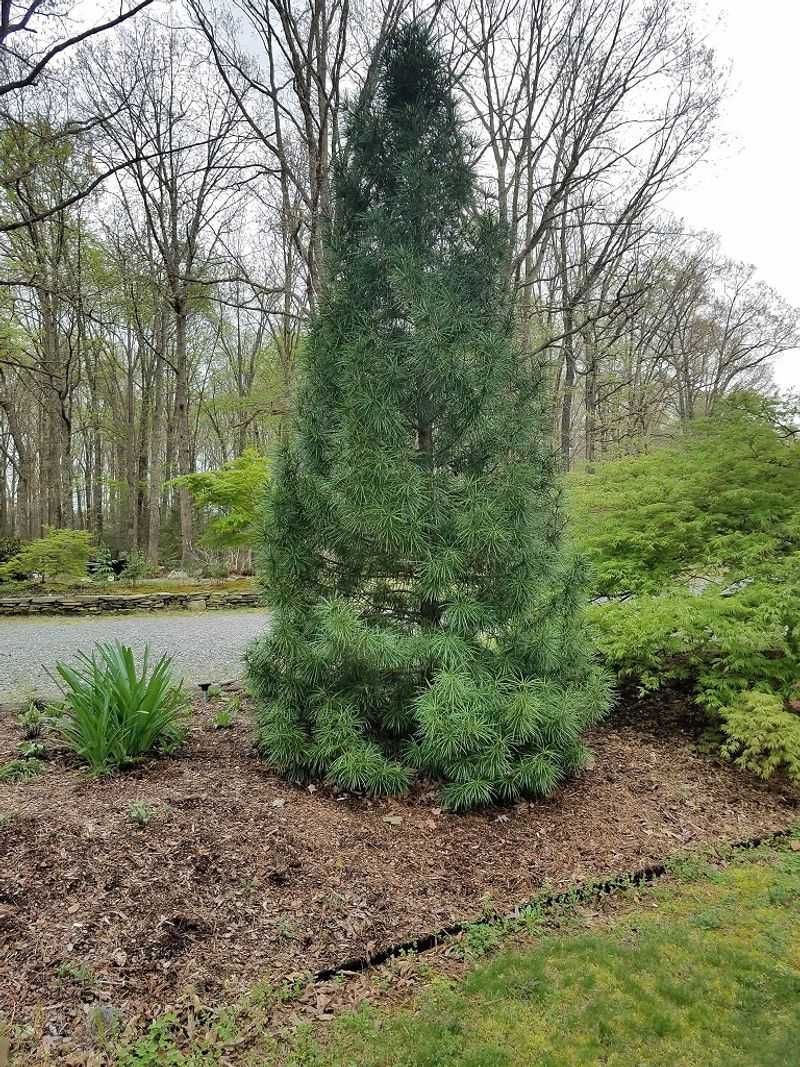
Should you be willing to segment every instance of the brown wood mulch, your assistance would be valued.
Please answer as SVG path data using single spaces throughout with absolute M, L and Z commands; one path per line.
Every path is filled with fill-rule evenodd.
M 441 814 L 434 789 L 420 785 L 408 799 L 382 801 L 287 785 L 270 773 L 253 751 L 251 730 L 243 714 L 232 729 L 212 730 L 213 703 L 197 703 L 186 750 L 107 780 L 90 780 L 66 753 L 53 750 L 44 775 L 21 784 L 0 783 L 0 1017 L 15 1026 L 31 1022 L 54 1042 L 84 1032 L 88 1005 L 109 1004 L 128 1022 L 158 1014 L 196 994 L 206 1005 L 236 996 L 255 983 L 315 971 L 494 910 L 506 912 L 541 891 L 657 863 L 679 850 L 741 840 L 797 823 L 796 797 L 695 753 L 687 735 L 651 729 L 630 715 L 593 731 L 594 765 L 545 801 L 463 816 Z M 12 717 L 0 717 L 0 764 L 15 756 L 19 734 Z M 138 829 L 127 811 L 138 800 L 155 812 L 149 825 Z

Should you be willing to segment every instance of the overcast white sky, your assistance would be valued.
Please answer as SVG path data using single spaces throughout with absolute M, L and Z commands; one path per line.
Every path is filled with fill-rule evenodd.
M 725 105 L 722 120 L 727 141 L 716 154 L 718 159 L 691 177 L 689 189 L 669 199 L 670 209 L 684 216 L 693 227 L 719 232 L 726 254 L 754 264 L 763 280 L 778 290 L 790 302 L 800 307 L 800 128 L 797 121 L 800 108 L 800 0 L 698 0 L 698 10 L 707 20 L 723 19 L 709 36 L 721 63 L 732 63 L 731 95 Z M 800 389 L 800 350 L 785 354 L 776 368 L 776 379 L 780 385 Z

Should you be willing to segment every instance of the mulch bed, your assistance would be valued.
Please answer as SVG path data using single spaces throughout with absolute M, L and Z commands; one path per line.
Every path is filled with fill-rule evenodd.
M 112 780 L 89 780 L 67 753 L 54 751 L 43 775 L 25 783 L 0 785 L 0 1018 L 19 1026 L 32 1021 L 49 1040 L 85 1041 L 87 1005 L 107 1002 L 128 1022 L 159 1014 L 195 994 L 207 1005 L 234 997 L 262 979 L 278 983 L 492 911 L 506 912 L 541 891 L 657 863 L 677 851 L 739 840 L 785 828 L 798 821 L 797 797 L 780 787 L 769 787 L 694 752 L 689 735 L 650 728 L 631 714 L 593 731 L 594 765 L 546 801 L 464 816 L 441 814 L 434 789 L 420 784 L 407 799 L 382 801 L 287 785 L 270 773 L 252 750 L 252 734 L 244 715 L 231 730 L 212 729 L 213 703 L 197 703 L 187 748 L 175 758 L 154 760 Z M 19 734 L 12 718 L 0 717 L 0 763 L 14 757 Z M 127 812 L 136 800 L 154 810 L 152 822 L 138 829 Z

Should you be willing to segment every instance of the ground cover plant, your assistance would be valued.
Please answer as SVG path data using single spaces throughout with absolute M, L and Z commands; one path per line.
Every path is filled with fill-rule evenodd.
M 506 232 L 482 207 L 447 68 L 428 31 L 417 23 L 400 27 L 381 54 L 374 98 L 351 113 L 335 187 L 336 219 L 326 250 L 329 280 L 303 350 L 303 386 L 293 438 L 276 463 L 264 519 L 262 572 L 268 601 L 276 609 L 269 634 L 249 652 L 249 677 L 259 703 L 260 744 L 269 762 L 294 780 L 323 775 L 339 787 L 386 795 L 404 791 L 417 770 L 445 780 L 442 802 L 452 810 L 547 793 L 586 762 L 583 729 L 602 715 L 609 701 L 605 676 L 595 667 L 579 615 L 584 574 L 581 564 L 562 550 L 553 449 L 542 399 L 545 386 L 512 344 L 513 314 L 502 266 L 508 253 Z
M 173 674 L 171 657 L 163 656 L 151 666 L 149 646 L 145 648 L 142 664 L 138 667 L 132 648 L 118 643 L 98 644 L 91 654 L 81 654 L 76 664 L 56 663 L 56 677 L 61 689 L 61 715 L 56 728 L 61 738 L 95 774 L 104 774 L 126 766 L 152 751 L 170 751 L 179 744 L 185 733 L 182 719 L 187 703 L 186 694 Z

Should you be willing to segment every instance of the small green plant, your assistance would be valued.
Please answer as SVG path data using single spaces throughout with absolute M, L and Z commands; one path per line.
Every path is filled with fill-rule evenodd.
M 129 819 L 142 829 L 149 825 L 153 818 L 155 813 L 147 804 L 142 801 L 135 801 L 128 807 L 127 812 Z
M 9 762 L 0 766 L 0 781 L 9 782 L 21 782 L 29 780 L 43 773 L 45 764 L 37 758 L 21 758 Z
M 109 1004 L 98 1004 L 87 1010 L 87 1026 L 97 1044 L 101 1046 L 107 1045 L 109 1041 L 119 1034 L 123 1025 L 123 1020 L 119 1011 Z
M 56 973 L 59 978 L 65 981 L 74 982 L 81 985 L 89 987 L 95 984 L 96 978 L 94 973 L 91 968 L 84 964 L 70 960 L 66 960 L 61 962 L 56 969 Z
M 118 1067 L 155 1067 L 159 1064 L 172 1063 L 176 1067 L 186 1061 L 174 1043 L 179 1030 L 178 1017 L 173 1013 L 168 1013 L 152 1021 L 147 1030 L 133 1045 L 120 1049 L 117 1055 Z
M 214 729 L 226 729 L 232 727 L 236 720 L 238 714 L 241 709 L 240 702 L 237 698 L 233 698 L 221 708 L 216 711 L 212 720 L 212 725 Z
M 233 725 L 234 719 L 230 712 L 227 708 L 220 708 L 215 714 L 212 720 L 212 727 L 216 730 L 229 728 Z
M 0 830 L 9 828 L 14 822 L 14 817 L 13 813 L 7 812 L 0 812 Z
M 276 923 L 278 931 L 281 937 L 287 941 L 299 939 L 299 932 L 293 920 L 284 916 L 279 916 Z
M 221 689 L 219 685 L 209 685 L 207 691 L 206 695 L 208 700 L 215 700 L 220 699 L 221 695 Z
M 309 982 L 309 976 L 300 974 L 290 978 L 283 979 L 277 986 L 268 980 L 264 980 L 252 988 L 249 998 L 254 1006 L 263 1008 L 275 1004 L 286 1004 L 295 1000 L 304 992 Z
M 17 716 L 17 723 L 24 740 L 33 740 L 40 737 L 47 723 L 48 718 L 44 710 L 34 702 L 31 702 L 28 707 Z
M 153 574 L 154 569 L 145 556 L 140 550 L 134 549 L 130 554 L 126 563 L 120 574 L 120 580 L 133 583 Z
M 114 567 L 115 556 L 109 547 L 105 545 L 101 545 L 97 550 L 92 568 L 92 572 L 94 580 L 99 583 L 107 583 L 112 581 L 116 578 Z
M 460 954 L 466 959 L 476 959 L 486 955 L 498 948 L 502 942 L 506 932 L 502 923 L 488 922 L 479 922 L 470 925 L 464 930 L 462 939 L 459 943 Z
M 98 645 L 92 655 L 79 654 L 77 667 L 57 662 L 56 671 L 62 691 L 64 717 L 57 729 L 65 742 L 97 774 L 104 774 L 128 765 L 148 753 L 173 751 L 185 737 L 183 714 L 188 702 L 182 686 L 173 679 L 171 658 L 163 655 L 151 670 L 148 646 L 145 651 L 141 670 L 137 669 L 133 652 L 129 647 L 115 643 Z
M 38 760 L 44 758 L 46 754 L 46 750 L 44 745 L 38 741 L 24 740 L 18 743 L 17 748 L 21 757 L 26 760 L 34 759 Z

